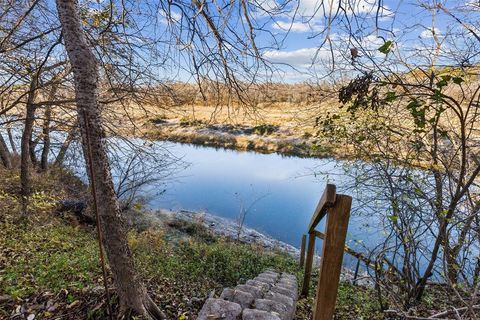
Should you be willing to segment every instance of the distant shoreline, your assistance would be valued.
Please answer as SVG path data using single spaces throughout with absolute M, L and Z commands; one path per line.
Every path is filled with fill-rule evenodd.
M 260 126 L 213 124 L 183 124 L 176 119 L 169 119 L 155 124 L 148 124 L 146 136 L 150 139 L 175 142 L 243 151 L 254 151 L 259 153 L 268 154 L 275 153 L 287 156 L 291 156 L 307 158 L 327 158 L 348 159 L 348 153 L 341 154 L 334 148 L 328 145 L 319 145 L 317 140 L 312 136 L 302 136 L 290 129 L 286 129 L 279 126 Z

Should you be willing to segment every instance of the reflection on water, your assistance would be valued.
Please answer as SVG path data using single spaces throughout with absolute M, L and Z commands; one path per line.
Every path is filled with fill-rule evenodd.
M 298 247 L 302 234 L 306 232 L 313 213 L 327 182 L 337 184 L 337 192 L 342 192 L 342 185 L 348 181 L 342 174 L 341 162 L 331 159 L 321 159 L 286 157 L 275 154 L 262 154 L 171 143 L 168 150 L 191 165 L 168 185 L 165 193 L 150 198 L 148 205 L 153 208 L 183 209 L 195 211 L 206 211 L 212 214 L 237 220 L 242 208 L 247 208 L 252 205 L 246 216 L 246 225 Z M 349 228 L 348 239 L 352 240 L 356 239 L 363 240 L 366 244 L 379 238 L 379 233 L 365 227 L 366 218 L 352 216 Z M 156 191 L 156 187 L 150 186 L 146 192 L 152 196 Z M 313 175 L 313 167 L 325 173 Z M 374 221 L 368 221 L 368 225 L 374 225 Z M 323 230 L 323 222 L 317 229 Z

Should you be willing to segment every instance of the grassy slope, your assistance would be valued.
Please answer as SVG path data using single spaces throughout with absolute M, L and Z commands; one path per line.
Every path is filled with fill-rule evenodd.
M 98 249 L 93 227 L 78 225 L 70 216 L 60 217 L 54 213 L 56 200 L 84 193 L 72 191 L 81 186 L 65 172 L 52 171 L 45 176 L 34 174 L 35 192 L 31 202 L 31 214 L 27 220 L 19 224 L 18 188 L 18 173 L 1 171 L 2 181 L 0 188 L 0 268 L 0 318 L 6 318 L 18 312 L 24 315 L 35 314 L 37 319 L 63 316 L 70 319 L 101 318 L 105 313 L 101 273 L 98 261 Z M 153 298 L 167 313 L 171 319 L 193 319 L 208 295 L 215 289 L 218 295 L 223 287 L 232 286 L 243 279 L 252 278 L 267 267 L 302 275 L 294 259 L 284 254 L 269 252 L 254 246 L 238 244 L 209 234 L 207 230 L 197 225 L 186 226 L 170 225 L 154 230 L 150 229 L 142 232 L 130 231 L 129 241 L 139 269 Z M 344 284 L 339 292 L 338 319 L 371 318 L 377 317 L 371 291 L 352 287 Z M 311 299 L 299 302 L 298 319 L 306 319 L 310 313 Z

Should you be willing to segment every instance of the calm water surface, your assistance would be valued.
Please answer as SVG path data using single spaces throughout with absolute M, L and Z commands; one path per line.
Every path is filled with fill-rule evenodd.
M 341 162 L 331 159 L 320 159 L 289 157 L 273 154 L 260 154 L 252 152 L 244 152 L 172 143 L 167 146 L 172 153 L 190 164 L 185 170 L 178 174 L 174 180 L 168 184 L 164 193 L 155 196 L 156 188 L 151 186 L 144 190 L 150 195 L 148 205 L 152 208 L 182 209 L 196 211 L 205 211 L 212 214 L 237 220 L 242 207 L 251 207 L 246 216 L 245 224 L 273 237 L 298 247 L 301 235 L 305 233 L 313 213 L 327 182 L 337 184 L 337 192 L 342 191 L 342 185 L 348 182 L 342 173 Z M 379 232 L 366 227 L 365 218 L 353 216 L 350 221 L 348 235 L 349 245 L 354 246 L 353 240 L 362 240 L 366 244 L 379 240 Z M 375 225 L 375 221 L 368 221 L 368 225 Z M 323 230 L 323 222 L 317 230 Z

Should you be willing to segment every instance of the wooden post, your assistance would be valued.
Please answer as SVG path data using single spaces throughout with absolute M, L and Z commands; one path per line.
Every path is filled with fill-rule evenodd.
M 344 195 L 337 195 L 334 206 L 330 208 L 327 216 L 325 238 L 323 245 L 321 265 L 313 314 L 313 320 L 329 320 L 333 319 L 338 288 L 344 252 L 346 235 L 348 227 L 352 198 Z
M 360 259 L 357 258 L 357 262 L 354 274 L 353 284 L 355 285 L 357 280 L 359 269 L 360 263 Z
M 312 233 L 309 232 L 307 253 L 305 265 L 304 278 L 302 288 L 301 296 L 303 297 L 307 297 L 309 292 L 309 288 L 313 263 L 314 256 L 315 242 L 316 236 Z
M 300 267 L 302 267 L 303 269 L 305 257 L 306 238 L 306 237 L 305 233 L 304 235 L 302 235 L 301 245 L 300 258 Z

